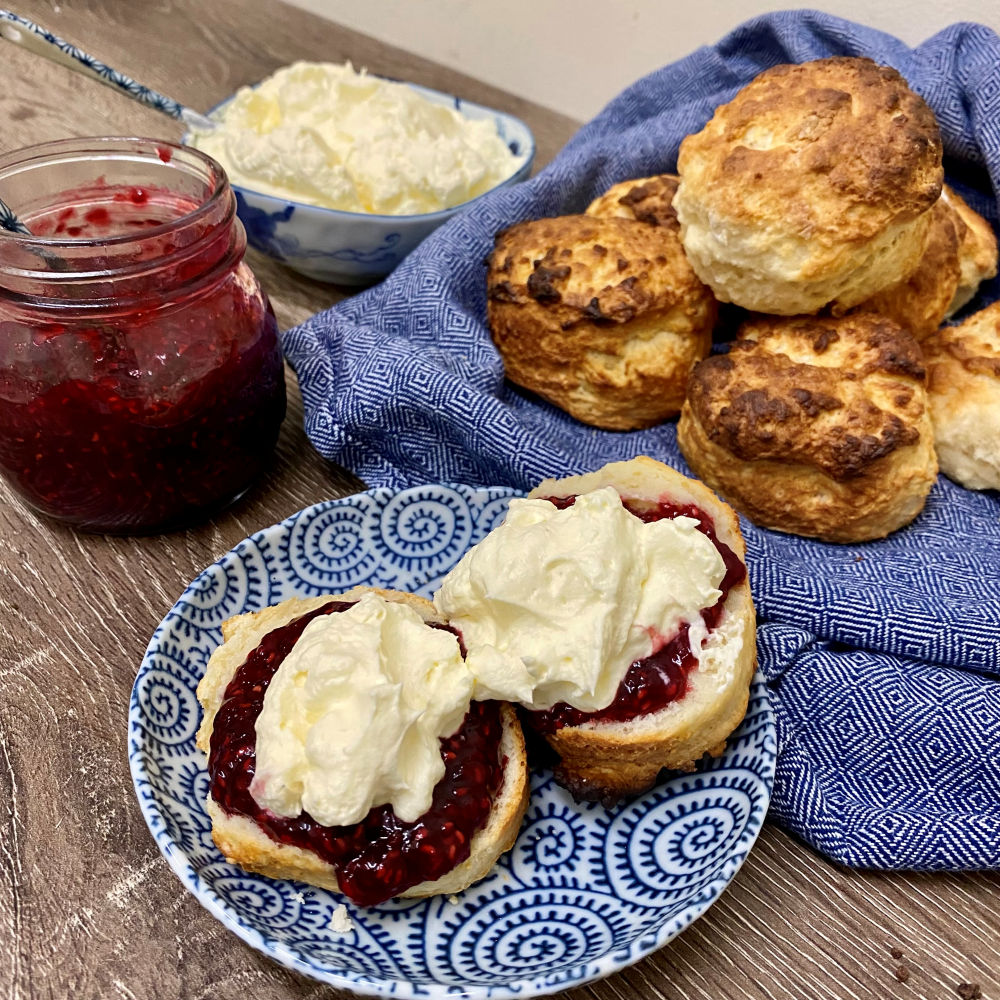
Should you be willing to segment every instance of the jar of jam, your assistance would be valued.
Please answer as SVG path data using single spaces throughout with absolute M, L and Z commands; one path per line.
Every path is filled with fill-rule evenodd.
M 244 258 L 246 240 L 226 174 L 214 160 L 190 148 L 146 139 L 94 138 L 49 143 L 0 156 L 0 194 L 32 231 L 31 238 L 0 230 L 0 468 L 18 493 L 35 509 L 80 528 L 111 532 L 145 532 L 178 527 L 215 512 L 244 492 L 269 461 L 285 411 L 283 367 L 273 311 Z

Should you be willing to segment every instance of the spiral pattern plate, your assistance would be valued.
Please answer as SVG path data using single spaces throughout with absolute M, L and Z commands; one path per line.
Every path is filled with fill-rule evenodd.
M 413 591 L 428 596 L 464 552 L 498 523 L 514 490 L 436 484 L 399 491 L 380 489 L 312 506 L 241 542 L 193 581 L 155 632 L 138 673 L 131 698 L 129 752 L 136 795 L 157 845 L 187 888 L 224 924 L 254 948 L 309 977 L 362 994 L 425 997 L 521 998 L 563 990 L 612 973 L 666 943 L 706 909 L 730 882 L 760 830 L 768 806 L 775 756 L 773 720 L 762 680 L 756 678 L 746 719 L 722 755 L 694 773 L 670 778 L 643 797 L 614 809 L 576 803 L 544 772 L 534 775 L 531 803 L 516 845 L 485 880 L 456 897 L 393 901 L 368 910 L 316 887 L 250 875 L 225 862 L 213 844 L 204 805 L 208 785 L 204 759 L 193 743 L 200 719 L 195 690 L 211 651 L 221 642 L 221 621 L 290 597 L 335 592 L 360 584 Z M 334 912 L 346 905 L 352 929 L 335 931 Z

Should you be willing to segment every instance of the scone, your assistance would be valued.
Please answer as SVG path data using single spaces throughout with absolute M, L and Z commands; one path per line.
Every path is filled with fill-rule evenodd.
M 921 511 L 937 471 L 921 350 L 915 339 L 891 320 L 870 312 L 840 317 L 754 318 L 742 326 L 728 353 L 707 358 L 695 368 L 678 428 L 678 443 L 693 473 L 759 526 L 834 542 L 853 543 L 882 537 L 910 522 Z
M 1000 301 L 970 316 L 960 325 L 944 327 L 922 344 L 928 372 L 928 392 L 938 459 L 941 470 L 951 479 L 970 489 L 1000 489 Z
M 601 217 L 616 217 L 632 219 L 663 228 L 666 232 L 679 235 L 680 226 L 673 203 L 679 182 L 679 177 L 671 173 L 618 183 L 592 201 L 586 210 L 586 214 Z
M 498 234 L 487 274 L 487 319 L 509 380 L 539 395 L 585 423 L 608 429 L 623 430 L 648 427 L 680 412 L 691 366 L 709 352 L 716 313 L 716 301 L 691 269 L 676 238 L 664 238 L 662 230 L 630 219 L 576 215 L 522 222 Z
M 931 218 L 928 212 L 940 196 L 943 179 L 941 139 L 933 113 L 896 71 L 862 58 L 835 57 L 796 65 L 780 65 L 764 71 L 717 112 L 700 133 L 686 137 L 680 147 L 678 169 L 681 181 L 673 203 L 680 221 L 682 243 L 694 269 L 720 299 L 758 312 L 786 315 L 813 313 L 828 305 L 836 311 L 847 309 L 905 278 L 918 264 Z
M 976 212 L 949 186 L 945 185 L 941 196 L 954 210 L 958 218 L 960 279 L 955 295 L 946 312 L 946 318 L 951 316 L 974 297 L 980 284 L 996 276 L 998 268 L 998 248 L 996 235 L 988 222 Z
M 858 311 L 877 312 L 893 320 L 920 341 L 938 329 L 948 313 L 957 294 L 962 276 L 959 251 L 961 236 L 968 228 L 943 195 L 931 210 L 931 222 L 922 256 L 916 269 L 906 279 L 880 291 L 857 307 Z
M 213 652 L 197 692 L 204 712 L 196 743 L 207 755 L 210 784 L 207 806 L 214 841 L 229 861 L 268 877 L 296 879 L 342 892 L 363 906 L 394 897 L 455 893 L 486 875 L 515 839 L 527 804 L 528 784 L 523 734 L 511 706 L 469 702 L 471 679 L 465 689 L 458 636 L 446 628 L 430 603 L 412 594 L 358 587 L 344 593 L 289 601 L 228 620 L 223 626 L 224 643 Z M 380 761 L 382 752 L 399 754 L 398 772 L 388 775 L 394 799 L 370 806 L 355 800 L 356 783 L 336 770 L 351 763 L 360 768 L 358 785 Z M 454 733 L 429 740 L 412 680 L 415 671 L 444 683 L 444 694 L 460 696 L 436 707 Z M 421 776 L 418 766 L 427 752 L 443 775 L 428 791 L 429 810 L 405 822 L 390 803 L 414 795 Z M 385 749 L 376 743 L 385 730 L 394 731 L 392 713 L 402 707 L 415 716 L 413 724 Z M 319 729 L 333 696 L 348 700 L 332 735 Z M 317 814 L 359 807 L 361 819 L 344 825 L 323 825 Z M 369 681 L 365 673 L 382 656 L 397 674 L 395 683 Z M 272 804 L 290 795 L 300 797 L 299 813 L 276 812 Z M 355 635 L 385 635 L 382 648 L 358 647 Z M 325 637 L 316 627 L 351 628 L 350 640 Z M 260 728 L 267 712 L 277 713 L 278 724 Z M 307 644 L 324 655 L 309 666 Z M 296 654 L 294 677 L 280 673 Z M 351 746 L 356 730 L 367 737 Z
M 734 512 L 700 484 L 651 459 L 642 457 L 583 475 L 541 482 L 525 500 L 512 500 L 506 521 L 473 549 L 444 580 L 434 602 L 462 634 L 476 684 L 520 703 L 526 724 L 542 735 L 559 758 L 555 778 L 580 798 L 608 801 L 640 793 L 653 785 L 662 769 L 690 770 L 705 754 L 718 755 L 745 713 L 755 661 L 755 617 L 744 562 L 745 549 Z

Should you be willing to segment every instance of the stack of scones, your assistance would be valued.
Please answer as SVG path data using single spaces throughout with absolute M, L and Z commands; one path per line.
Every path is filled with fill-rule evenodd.
M 647 427 L 679 414 L 678 443 L 693 472 L 756 524 L 778 530 L 845 544 L 882 537 L 908 524 L 921 511 L 938 469 L 969 489 L 1000 488 L 1000 303 L 971 316 L 958 326 L 942 326 L 997 270 L 997 241 L 988 223 L 944 183 L 941 138 L 933 112 L 896 71 L 863 58 L 831 58 L 763 71 L 680 147 L 676 174 L 624 182 L 597 198 L 584 214 L 519 223 L 498 235 L 487 273 L 488 322 L 509 378 L 589 424 L 617 430 Z M 745 310 L 730 349 L 709 356 L 719 301 Z

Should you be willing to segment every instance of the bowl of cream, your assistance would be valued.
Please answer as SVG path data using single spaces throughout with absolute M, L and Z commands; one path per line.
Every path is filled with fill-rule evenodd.
M 313 279 L 342 284 L 366 284 L 385 276 L 432 231 L 466 205 L 491 191 L 527 178 L 536 150 L 531 130 L 514 116 L 444 93 L 355 71 L 351 64 L 299 63 L 283 68 L 254 87 L 244 87 L 208 114 L 219 125 L 210 132 L 191 131 L 184 142 L 214 157 L 227 170 L 250 245 Z

